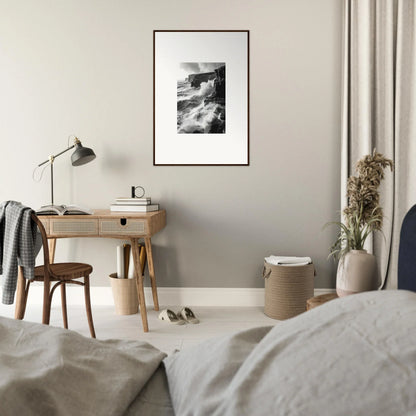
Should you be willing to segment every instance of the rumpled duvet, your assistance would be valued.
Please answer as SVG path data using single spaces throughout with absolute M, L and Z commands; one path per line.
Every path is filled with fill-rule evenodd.
M 404 291 L 365 292 L 335 300 L 271 327 L 260 327 L 213 339 L 168 356 L 146 343 L 137 341 L 93 340 L 64 329 L 0 318 L 0 416 L 18 415 L 133 416 L 203 416 L 276 416 L 328 415 L 333 416 L 416 416 L 416 293 Z
M 177 416 L 222 416 L 321 415 L 404 416 L 416 415 L 416 293 L 401 291 L 365 292 L 335 300 L 272 327 L 256 328 L 225 337 L 207 341 L 196 347 L 171 355 L 164 360 L 173 407 Z
M 165 354 L 145 342 L 113 340 L 101 341 L 84 337 L 72 331 L 0 317 L 0 415 L 5 416 L 49 416 L 53 415 L 66 416 L 107 416 L 140 414 L 145 415 L 172 415 L 169 398 L 163 390 L 165 382 L 165 376 L 160 364 Z M 150 392 L 149 384 L 154 387 Z

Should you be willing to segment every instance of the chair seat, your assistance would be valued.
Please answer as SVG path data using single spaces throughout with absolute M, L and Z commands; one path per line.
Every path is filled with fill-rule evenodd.
M 49 265 L 52 273 L 51 280 L 69 281 L 70 280 L 80 278 L 85 276 L 91 274 L 93 269 L 91 265 L 82 263 L 55 263 Z M 43 280 L 44 272 L 44 265 L 35 267 L 34 280 L 36 281 Z

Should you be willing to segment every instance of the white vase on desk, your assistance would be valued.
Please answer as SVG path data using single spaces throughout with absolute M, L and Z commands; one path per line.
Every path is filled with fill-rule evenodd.
M 339 297 L 366 291 L 376 290 L 378 286 L 377 270 L 376 259 L 374 255 L 370 254 L 365 250 L 350 250 L 339 260 L 336 283 L 336 290 Z

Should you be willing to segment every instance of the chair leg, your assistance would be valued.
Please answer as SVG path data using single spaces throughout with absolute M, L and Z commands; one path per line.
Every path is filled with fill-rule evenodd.
M 92 314 L 91 309 L 90 295 L 89 280 L 89 275 L 84 276 L 84 290 L 85 300 L 86 310 L 88 321 L 90 332 L 92 338 L 96 338 L 93 322 Z
M 66 285 L 64 281 L 60 286 L 61 292 L 61 300 L 62 312 L 64 328 L 67 329 L 68 329 L 67 307 L 66 298 Z
M 17 295 L 18 297 L 17 303 L 15 311 L 15 319 L 23 320 L 24 319 L 27 302 L 30 285 L 31 281 L 28 280 L 25 284 L 24 293 Z
M 31 281 L 27 281 L 25 289 L 24 300 L 24 302 L 22 310 L 22 319 L 24 318 L 27 302 L 29 291 Z
M 50 297 L 50 283 L 48 282 L 49 283 L 44 282 L 44 289 L 43 304 L 42 323 L 48 325 L 49 325 L 50 317 L 51 302 L 52 300 Z
M 24 278 L 22 269 L 19 265 L 18 272 L 18 276 L 16 294 L 15 318 L 15 319 L 19 319 L 21 320 L 24 318 L 26 302 L 26 279 Z M 28 283 L 30 283 L 29 280 Z

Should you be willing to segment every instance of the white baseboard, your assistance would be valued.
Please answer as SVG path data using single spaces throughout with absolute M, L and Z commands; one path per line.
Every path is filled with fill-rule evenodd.
M 180 288 L 172 287 L 160 287 L 158 290 L 158 297 L 160 306 L 178 306 L 182 305 L 195 306 L 206 306 L 255 307 L 264 307 L 264 288 L 200 288 L 184 287 Z M 91 302 L 93 306 L 101 306 L 114 305 L 111 287 L 91 287 Z M 84 296 L 82 287 L 74 286 L 67 286 L 67 305 L 84 305 Z M 31 284 L 28 300 L 28 305 L 41 305 L 43 300 L 43 286 Z M 153 305 L 152 295 L 150 287 L 145 287 L 145 294 L 146 305 Z M 315 289 L 315 296 L 325 293 L 334 293 L 335 289 L 320 289 Z M 55 293 L 53 300 L 53 306 L 60 305 L 60 294 L 58 289 Z

